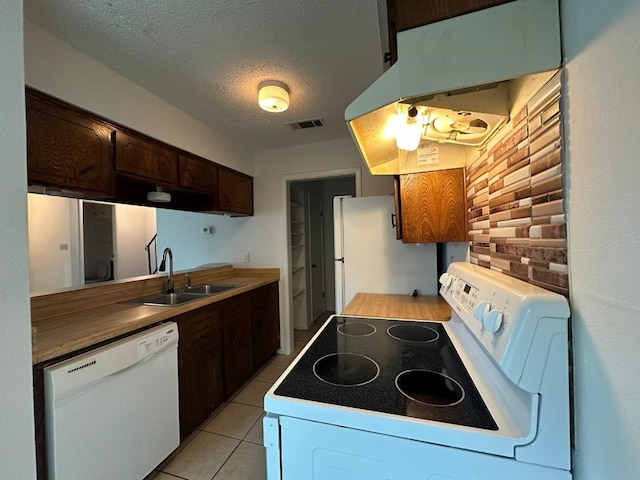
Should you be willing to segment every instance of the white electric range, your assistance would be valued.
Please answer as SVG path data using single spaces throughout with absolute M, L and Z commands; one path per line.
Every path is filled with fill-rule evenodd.
M 264 443 L 267 450 L 267 475 L 269 480 L 425 479 L 432 480 L 540 480 L 571 480 L 567 328 L 570 307 L 564 297 L 490 270 L 465 263 L 453 263 L 441 278 L 440 292 L 453 309 L 450 322 L 430 322 L 332 315 L 265 396 Z

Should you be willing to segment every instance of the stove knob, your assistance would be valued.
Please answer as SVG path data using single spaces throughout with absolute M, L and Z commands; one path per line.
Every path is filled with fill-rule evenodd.
M 488 301 L 480 301 L 476 306 L 473 313 L 474 316 L 478 321 L 483 322 L 484 320 L 487 316 L 490 310 L 490 305 Z
M 493 309 L 495 310 L 491 310 L 483 321 L 483 325 L 486 329 L 492 333 L 496 333 L 502 325 L 503 319 L 503 313 L 499 310 Z
M 449 273 L 444 273 L 440 276 L 439 281 L 442 286 L 446 288 L 449 287 L 452 281 L 452 277 Z

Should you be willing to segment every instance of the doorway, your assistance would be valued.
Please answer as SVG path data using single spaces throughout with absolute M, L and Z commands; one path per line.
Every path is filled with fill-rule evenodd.
M 84 201 L 82 205 L 83 209 L 82 216 L 83 220 L 82 224 L 84 276 L 84 283 L 89 284 L 111 280 L 115 279 L 114 264 L 115 253 L 114 248 L 114 210 L 113 205 Z
M 333 196 L 356 195 L 356 174 L 335 177 L 321 178 L 288 182 L 289 205 L 288 217 L 290 221 L 288 228 L 290 269 L 290 293 L 292 301 L 292 322 L 295 329 L 305 330 L 310 328 L 316 320 L 335 312 L 335 279 L 333 207 Z

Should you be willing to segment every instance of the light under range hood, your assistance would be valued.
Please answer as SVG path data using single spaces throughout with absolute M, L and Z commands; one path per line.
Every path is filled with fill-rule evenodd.
M 345 115 L 347 125 L 370 172 L 375 175 L 387 175 L 464 166 L 463 154 L 445 155 L 442 162 L 430 162 L 423 151 L 444 143 L 467 147 L 480 148 L 507 122 L 513 106 L 509 91 L 509 80 L 527 75 L 558 69 L 561 63 L 560 25 L 558 0 L 517 0 L 512 2 L 398 33 L 398 61 L 346 108 Z M 420 148 L 415 152 L 398 149 L 396 142 L 398 123 L 412 106 L 417 108 L 421 134 Z

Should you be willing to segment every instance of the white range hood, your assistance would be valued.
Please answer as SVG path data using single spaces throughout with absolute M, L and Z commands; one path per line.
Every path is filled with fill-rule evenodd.
M 349 129 L 371 174 L 386 175 L 447 168 L 464 165 L 464 157 L 451 147 L 439 148 L 445 142 L 479 149 L 510 117 L 512 103 L 509 92 L 509 80 L 536 73 L 557 69 L 561 63 L 560 22 L 558 0 L 517 0 L 513 2 L 398 33 L 398 61 L 346 108 L 345 117 Z M 420 148 L 416 151 L 401 150 L 396 146 L 397 122 L 412 106 L 417 107 L 421 131 Z M 441 153 L 433 160 L 434 147 Z

